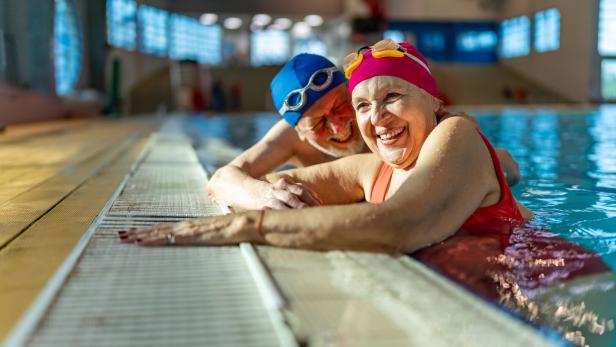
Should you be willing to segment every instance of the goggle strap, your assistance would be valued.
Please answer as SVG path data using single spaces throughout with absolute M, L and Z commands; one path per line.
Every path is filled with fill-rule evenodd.
M 431 72 L 427 65 L 425 63 L 415 56 L 409 53 L 405 50 L 404 53 L 406 56 L 413 60 L 417 63 L 422 67 L 431 75 Z

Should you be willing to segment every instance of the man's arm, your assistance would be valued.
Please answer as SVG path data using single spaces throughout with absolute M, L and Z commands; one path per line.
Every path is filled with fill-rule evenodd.
M 238 209 L 253 210 L 267 208 L 304 207 L 311 200 L 307 197 L 303 202 L 301 197 L 291 193 L 285 188 L 277 188 L 270 182 L 258 180 L 263 176 L 288 162 L 295 155 L 295 150 L 301 141 L 297 135 L 296 131 L 287 124 L 282 119 L 258 142 L 225 166 L 217 170 L 210 179 L 207 187 L 210 198 L 220 204 Z
M 310 166 L 303 168 L 268 174 L 265 178 L 270 182 L 277 182 L 282 179 L 288 182 L 298 183 L 308 188 L 316 193 L 323 205 L 341 204 L 345 204 L 362 201 L 365 197 L 363 186 L 373 182 L 381 162 L 380 158 L 376 154 L 370 153 L 365 153 L 345 157 L 334 161 Z

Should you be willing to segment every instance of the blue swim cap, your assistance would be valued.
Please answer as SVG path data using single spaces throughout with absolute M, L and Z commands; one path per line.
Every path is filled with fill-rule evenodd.
M 285 64 L 269 85 L 273 102 L 277 110 L 280 110 L 285 100 L 291 91 L 303 88 L 308 84 L 310 78 L 317 70 L 336 66 L 324 56 L 306 53 L 294 56 L 287 64 Z M 295 111 L 287 111 L 282 116 L 290 125 L 294 127 L 303 113 L 307 110 L 320 98 L 338 85 L 347 81 L 342 71 L 338 70 L 333 73 L 333 79 L 330 85 L 326 88 L 318 92 L 310 89 L 306 89 L 306 101 L 303 107 Z

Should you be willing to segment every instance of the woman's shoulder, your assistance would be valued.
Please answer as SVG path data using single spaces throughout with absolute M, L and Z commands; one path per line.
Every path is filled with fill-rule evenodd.
M 426 150 L 423 154 L 423 161 L 429 165 L 440 167 L 453 173 L 463 181 L 459 184 L 467 184 L 468 188 L 472 186 L 471 182 L 476 181 L 475 189 L 484 193 L 481 206 L 490 205 L 498 201 L 500 194 L 499 182 L 493 159 L 488 146 L 487 140 L 484 140 L 476 123 L 461 117 L 453 117 L 440 122 L 426 142 Z
M 440 152 L 446 149 L 448 153 L 456 153 L 460 154 L 465 153 L 470 154 L 475 153 L 480 148 L 486 147 L 480 135 L 480 130 L 475 123 L 462 117 L 451 117 L 439 122 L 425 141 L 423 151 L 427 150 L 430 152 L 434 150 Z
M 479 129 L 478 124 L 466 118 L 462 117 L 450 117 L 445 119 L 438 123 L 434 130 L 438 132 L 449 133 L 461 134 L 476 133 Z

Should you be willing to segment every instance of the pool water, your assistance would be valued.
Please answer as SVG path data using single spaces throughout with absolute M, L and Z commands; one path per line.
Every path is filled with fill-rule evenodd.
M 586 248 L 599 255 L 602 261 L 610 267 L 605 273 L 555 285 L 549 290 L 535 295 L 532 299 L 543 317 L 537 318 L 537 312 L 519 310 L 514 304 L 511 308 L 517 315 L 530 321 L 547 335 L 557 330 L 576 345 L 615 346 L 613 325 L 616 318 L 616 284 L 614 272 L 616 268 L 616 106 L 603 106 L 598 108 L 581 110 L 567 109 L 505 109 L 497 112 L 485 111 L 469 112 L 476 117 L 484 133 L 494 146 L 507 149 L 519 163 L 522 179 L 512 190 L 516 198 L 536 214 L 532 226 L 551 232 L 572 243 Z M 276 114 L 262 113 L 250 115 L 231 115 L 207 117 L 191 117 L 190 122 L 192 130 L 201 138 L 222 138 L 231 146 L 247 148 L 261 138 L 279 118 Z
M 512 190 L 516 198 L 531 210 L 536 216 L 534 224 L 541 225 L 553 232 L 575 243 L 591 249 L 602 256 L 603 260 L 610 265 L 612 269 L 616 269 L 616 107 L 604 107 L 585 111 L 525 110 L 506 110 L 497 115 L 483 114 L 477 117 L 484 133 L 495 146 L 504 148 L 511 152 L 520 167 L 522 179 Z
M 508 109 L 498 113 L 481 111 L 472 113 L 479 122 L 482 130 L 494 146 L 507 149 L 519 164 L 522 179 L 512 190 L 516 198 L 535 213 L 537 223 L 570 240 L 593 250 L 602 255 L 605 262 L 616 270 L 616 106 L 605 106 L 597 109 L 577 111 L 545 109 L 536 110 Z M 223 138 L 231 145 L 244 149 L 248 148 L 264 135 L 280 118 L 274 113 L 258 113 L 251 115 L 197 116 L 191 118 L 191 125 L 201 138 Z

